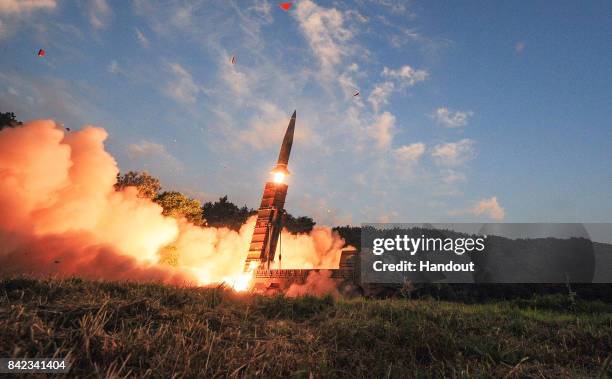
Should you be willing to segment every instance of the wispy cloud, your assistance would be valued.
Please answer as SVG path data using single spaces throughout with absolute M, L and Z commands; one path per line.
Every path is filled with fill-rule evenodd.
M 27 24 L 27 20 L 37 11 L 52 11 L 56 9 L 57 5 L 56 0 L 0 0 L 0 41 L 8 38 L 16 33 L 20 25 Z
M 385 112 L 376 117 L 376 118 L 373 124 L 372 124 L 367 128 L 367 132 L 370 137 L 374 140 L 376 148 L 381 149 L 386 149 L 390 147 L 393 138 L 394 132 L 395 123 L 396 119 L 394 115 L 389 112 Z
M 55 9 L 57 5 L 55 0 L 0 0 L 0 14 L 12 14 L 12 15 L 30 12 L 38 10 L 48 10 Z
M 239 95 L 234 99 L 241 100 L 240 96 L 244 95 L 248 95 L 250 92 L 249 81 L 247 75 L 243 72 L 238 69 L 236 65 L 228 64 L 230 57 L 226 55 L 222 55 L 219 63 L 221 78 L 222 80 L 232 92 L 235 95 Z
M 441 179 L 443 183 L 450 185 L 456 184 L 461 182 L 465 182 L 467 180 L 466 175 L 460 172 L 451 169 L 447 169 L 447 170 L 442 171 L 442 175 Z
M 435 163 L 441 166 L 458 166 L 463 164 L 475 156 L 474 145 L 474 141 L 470 139 L 462 139 L 461 141 L 435 145 L 430 153 Z
M 182 66 L 178 62 L 168 64 L 168 66 L 172 74 L 173 74 L 171 79 L 167 84 L 165 91 L 166 94 L 178 102 L 185 104 L 192 104 L 196 102 L 198 94 L 202 91 L 202 87 L 195 82 L 191 74 Z
M 391 69 L 385 66 L 382 72 L 382 76 L 385 77 L 396 80 L 400 86 L 405 87 L 412 86 L 421 81 L 424 81 L 428 76 L 428 72 L 424 70 L 414 70 L 410 65 L 405 65 L 397 69 Z
M 238 130 L 235 141 L 241 146 L 249 146 L 257 150 L 278 146 L 284 135 L 290 115 L 286 110 L 282 110 L 279 106 L 273 103 L 265 101 L 258 101 L 256 107 L 256 116 L 251 118 L 246 129 Z M 304 120 L 300 120 L 299 126 L 295 131 L 295 135 L 294 140 L 306 147 L 320 144 L 320 137 L 312 130 Z
M 96 29 L 100 29 L 106 27 L 109 20 L 112 15 L 112 9 L 105 0 L 89 0 L 88 12 L 90 24 Z
M 334 67 L 340 63 L 343 57 L 349 54 L 350 48 L 346 43 L 353 37 L 353 33 L 345 24 L 344 13 L 335 8 L 328 8 L 322 7 L 309 0 L 305 0 L 298 3 L 295 13 L 295 16 L 299 22 L 300 28 L 308 43 L 312 51 L 319 62 L 323 71 L 330 74 Z
M 402 14 L 406 12 L 408 8 L 407 9 L 406 1 L 398 0 L 370 0 L 370 1 L 379 5 L 387 8 L 393 12 L 393 13 Z
M 142 47 L 147 48 L 150 46 L 150 43 L 148 39 L 140 29 L 136 28 L 135 27 L 135 32 L 137 40 L 138 40 Z
M 368 101 L 372 106 L 372 108 L 376 114 L 383 105 L 388 104 L 390 96 L 396 91 L 404 89 L 413 86 L 417 83 L 423 81 L 428 77 L 428 73 L 424 70 L 416 70 L 408 65 L 405 65 L 397 69 L 391 69 L 385 66 L 381 74 L 381 76 L 387 79 L 386 81 L 376 84 L 368 96 Z
M 473 111 L 452 111 L 445 107 L 440 107 L 431 115 L 436 121 L 439 124 L 445 127 L 451 128 L 455 128 L 460 127 L 467 125 L 469 118 L 473 116 Z
M 374 112 L 378 112 L 380 108 L 388 103 L 389 99 L 395 88 L 394 82 L 384 82 L 376 84 L 370 93 L 368 97 L 368 101 L 372 106 Z
M 125 74 L 121 68 L 116 60 L 112 60 L 108 66 L 107 67 L 107 71 L 112 74 L 117 75 L 121 74 Z
M 177 169 L 182 169 L 183 165 L 178 159 L 168 152 L 165 146 L 148 140 L 140 140 L 142 141 L 128 145 L 128 155 L 130 159 L 143 159 L 154 163 L 158 162 L 161 164 L 165 164 Z
M 251 8 L 254 12 L 263 18 L 265 22 L 269 23 L 273 21 L 272 14 L 272 6 L 269 0 L 255 0 L 254 4 Z

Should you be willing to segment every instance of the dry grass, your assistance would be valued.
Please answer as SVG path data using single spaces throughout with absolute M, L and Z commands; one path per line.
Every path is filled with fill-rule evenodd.
M 331 298 L 306 298 L 292 299 L 237 294 L 221 289 L 188 289 L 149 284 L 134 284 L 68 280 L 5 279 L 0 282 L 0 357 L 71 357 L 75 364 L 70 376 L 98 377 L 331 377 L 609 377 L 612 346 L 612 304 L 578 300 L 570 304 L 560 295 L 520 301 L 470 305 L 429 300 L 356 300 L 335 301 Z

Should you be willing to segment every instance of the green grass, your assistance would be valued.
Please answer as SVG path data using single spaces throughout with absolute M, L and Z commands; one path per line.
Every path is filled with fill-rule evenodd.
M 222 289 L 189 289 L 150 284 L 108 283 L 76 279 L 58 280 L 0 279 L 0 357 L 69 357 L 75 362 L 70 376 L 91 377 L 310 377 L 509 377 L 610 377 L 610 354 L 612 350 L 612 305 L 595 301 L 569 300 L 559 295 L 538 297 L 533 299 L 467 305 L 433 300 L 371 299 L 339 300 L 309 297 L 293 299 L 238 294 Z

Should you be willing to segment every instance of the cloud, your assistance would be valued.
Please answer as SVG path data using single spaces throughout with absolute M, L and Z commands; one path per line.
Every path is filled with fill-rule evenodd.
M 259 115 L 251 119 L 248 125 L 248 129 L 239 131 L 237 141 L 242 144 L 250 146 L 258 150 L 278 145 L 278 141 L 281 141 L 288 118 L 287 112 L 283 112 L 279 107 L 272 103 L 263 101 L 258 106 L 258 111 Z
M 168 82 L 165 92 L 168 96 L 180 103 L 187 104 L 192 104 L 196 102 L 197 96 L 202 90 L 202 89 L 194 80 L 191 74 L 177 62 L 168 64 L 170 70 L 173 74 L 173 79 Z
M 457 166 L 461 165 L 474 157 L 475 154 L 473 146 L 475 142 L 470 139 L 463 139 L 457 142 L 435 145 L 431 152 L 431 155 L 437 165 L 442 166 Z
M 448 184 L 453 184 L 457 183 L 464 182 L 467 180 L 465 174 L 456 171 L 451 169 L 447 169 L 449 170 L 445 170 L 442 174 L 442 178 L 441 179 L 443 183 Z
M 137 28 L 135 28 L 135 31 L 137 39 L 138 40 L 142 47 L 147 48 L 150 46 L 150 42 L 149 41 L 142 31 Z
M 139 159 L 141 158 L 147 160 L 160 160 L 164 163 L 179 169 L 183 167 L 178 159 L 168 152 L 165 146 L 148 140 L 142 140 L 137 143 L 130 144 L 128 147 L 128 155 L 130 159 Z
M 381 75 L 389 80 L 376 84 L 368 97 L 368 101 L 376 114 L 382 106 L 387 104 L 391 95 L 396 91 L 412 86 L 419 82 L 424 81 L 428 75 L 426 71 L 422 70 L 415 70 L 411 67 L 407 65 L 395 70 L 384 67 Z
M 90 0 L 89 5 L 89 20 L 91 25 L 96 29 L 100 29 L 106 27 L 109 19 L 112 15 L 112 10 L 106 1 L 107 0 Z
M 257 103 L 257 116 L 252 118 L 248 124 L 248 128 L 237 131 L 237 136 L 236 141 L 240 145 L 244 145 L 252 147 L 257 150 L 269 148 L 275 148 L 279 146 L 285 132 L 291 115 L 287 111 L 280 108 L 275 104 L 265 101 L 261 101 Z M 321 144 L 320 138 L 298 114 L 299 126 L 295 130 L 294 143 L 298 143 L 302 146 L 317 146 Z
M 394 115 L 389 112 L 385 112 L 380 115 L 376 117 L 374 123 L 367 128 L 367 134 L 374 140 L 376 144 L 376 148 L 381 149 L 386 149 L 390 147 L 393 137 L 394 131 L 394 127 L 396 119 Z
M 356 64 L 352 64 L 349 68 L 346 73 L 340 74 L 337 79 L 346 99 L 350 99 L 354 100 L 354 102 L 360 106 L 364 105 L 363 104 L 360 96 L 355 97 L 354 95 L 356 90 L 359 90 L 355 80 L 353 78 L 348 72 L 352 72 L 352 69 L 355 68 Z
M 0 0 L 0 17 L 5 17 L 5 19 L 0 18 L 0 40 L 6 38 L 16 32 L 17 28 L 21 21 L 35 11 L 44 10 L 48 11 L 53 10 L 58 6 L 56 0 Z
M 451 128 L 455 128 L 467 125 L 469 117 L 473 116 L 473 111 L 457 111 L 453 112 L 445 107 L 441 107 L 436 110 L 432 116 L 436 121 L 440 125 Z
M 255 2 L 251 9 L 262 18 L 265 22 L 270 23 L 272 22 L 272 7 L 271 3 L 267 0 L 255 0 Z
M 124 74 L 123 70 L 120 68 L 118 63 L 116 60 L 112 60 L 108 66 L 107 65 L 107 70 L 108 72 L 116 75 L 123 74 Z
M 342 12 L 334 8 L 325 8 L 320 6 L 309 0 L 305 0 L 298 3 L 294 14 L 298 21 L 302 32 L 315 56 L 316 56 L 323 70 L 328 72 L 341 62 L 343 56 L 347 55 L 351 49 L 345 44 L 353 37 L 353 32 L 344 25 L 345 18 Z
M 470 209 L 470 213 L 471 213 L 477 216 L 486 215 L 492 219 L 498 221 L 502 221 L 505 217 L 505 212 L 504 208 L 500 206 L 496 197 L 492 197 L 487 199 L 483 199 L 479 201 Z
M 221 60 L 219 64 L 221 71 L 221 78 L 223 81 L 235 95 L 246 95 L 250 93 L 249 81 L 245 73 L 238 71 L 236 65 L 227 64 L 231 57 L 223 55 Z
M 396 70 L 390 69 L 385 66 L 382 72 L 382 76 L 390 78 L 395 80 L 403 87 L 409 87 L 414 85 L 419 82 L 424 81 L 428 76 L 427 71 L 423 70 L 416 70 L 408 65 L 405 65 L 400 68 Z
M 406 12 L 407 11 L 406 2 L 401 0 L 372 0 L 372 1 L 380 6 L 388 8 L 393 13 L 401 14 Z
M 374 111 L 377 113 L 382 105 L 388 104 L 388 100 L 395 88 L 394 82 L 384 82 L 376 85 L 375 86 L 368 97 L 368 102 L 370 102 Z
M 11 14 L 13 15 L 22 13 L 26 13 L 38 10 L 48 10 L 55 9 L 57 5 L 55 0 L 0 0 L 0 14 Z
M 413 143 L 413 144 L 401 146 L 393 151 L 397 159 L 401 161 L 411 163 L 415 163 L 421 158 L 424 153 L 426 149 L 425 144 L 421 143 Z

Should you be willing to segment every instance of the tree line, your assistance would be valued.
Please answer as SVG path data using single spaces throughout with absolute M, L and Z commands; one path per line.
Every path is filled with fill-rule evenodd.
M 117 181 L 114 188 L 119 191 L 127 187 L 135 187 L 138 192 L 138 197 L 147 198 L 159 204 L 163 209 L 163 215 L 178 218 L 183 217 L 196 226 L 226 227 L 238 231 L 249 217 L 256 214 L 257 210 L 244 206 L 240 207 L 228 200 L 228 196 L 222 196 L 218 200 L 206 202 L 202 205 L 199 200 L 190 198 L 178 191 L 163 191 L 160 181 L 146 172 L 130 171 L 124 174 L 117 174 Z M 309 233 L 315 224 L 312 218 L 304 216 L 297 217 L 287 214 L 284 225 L 291 233 Z

